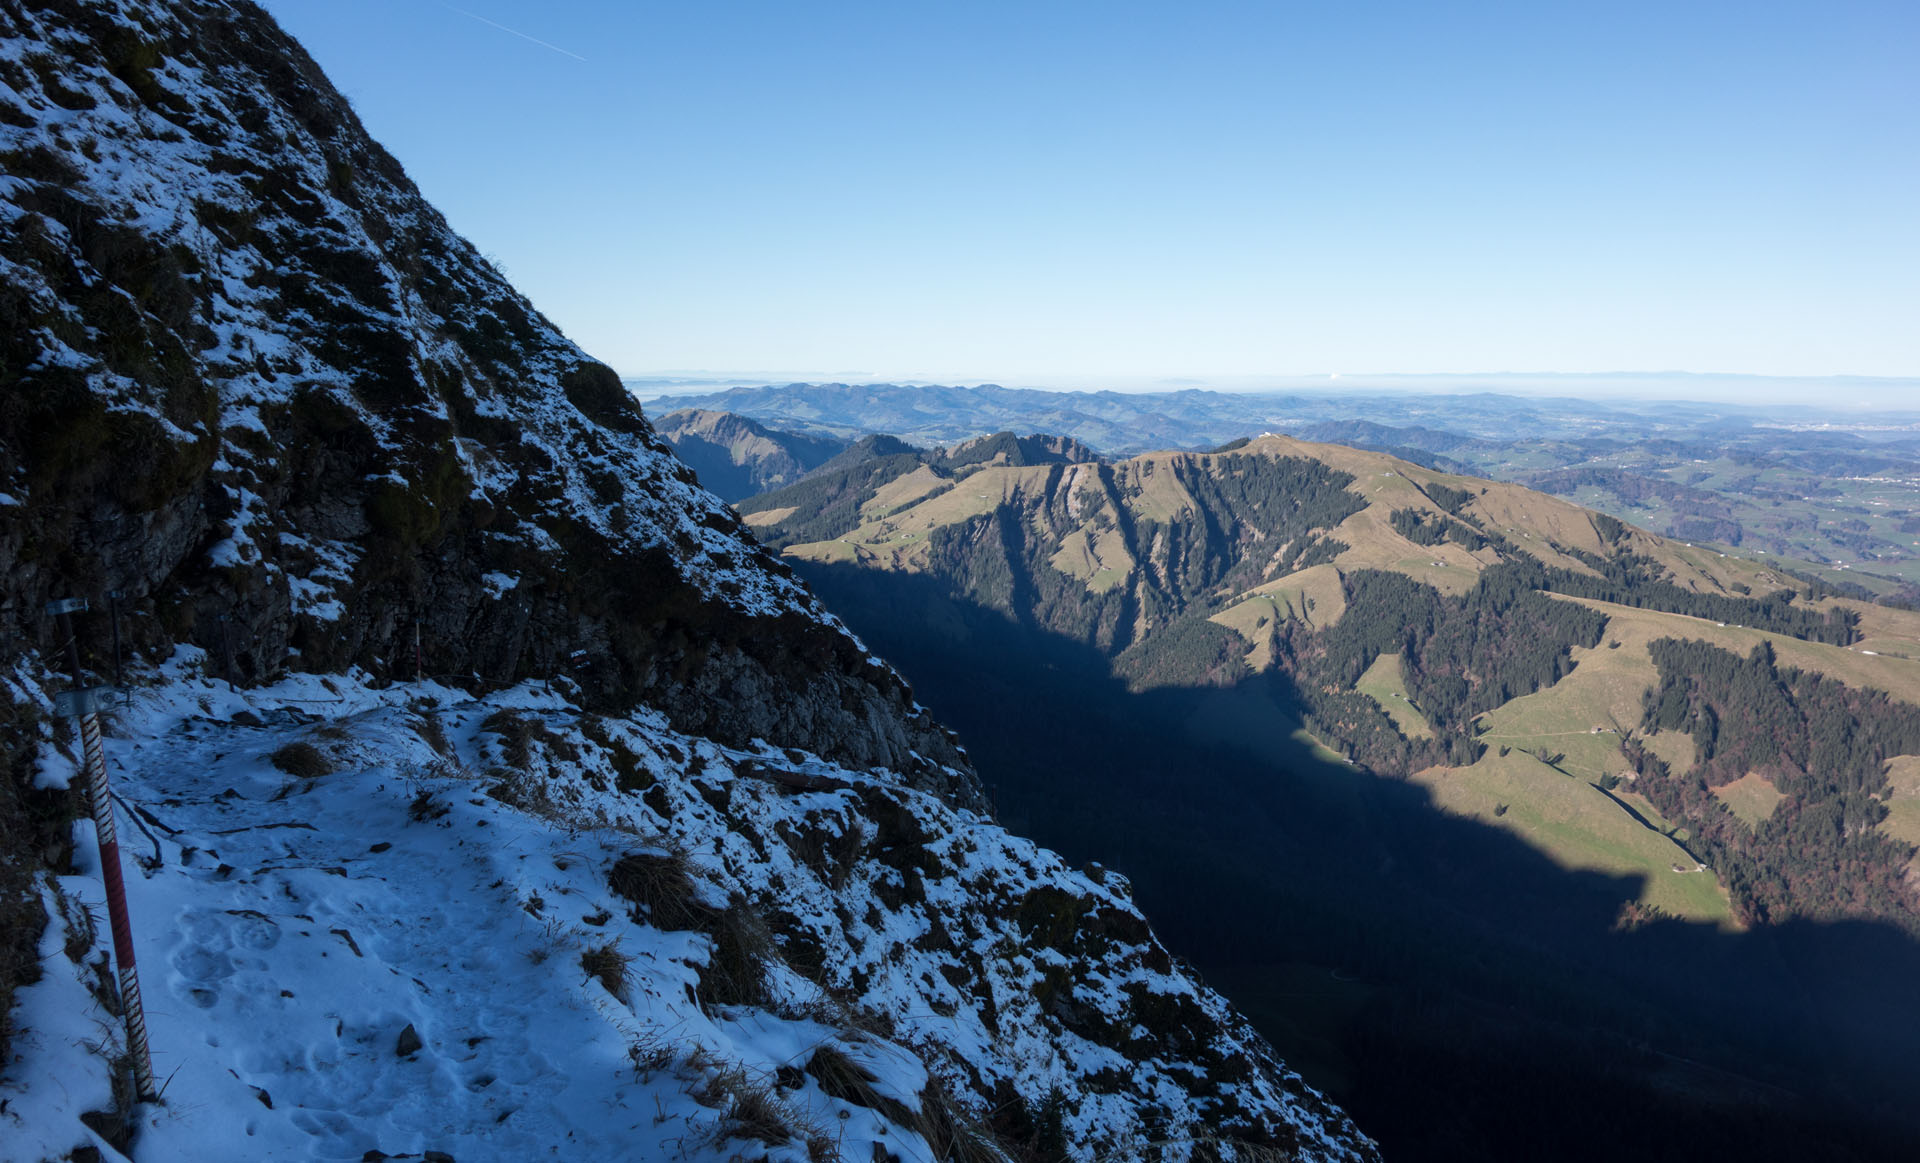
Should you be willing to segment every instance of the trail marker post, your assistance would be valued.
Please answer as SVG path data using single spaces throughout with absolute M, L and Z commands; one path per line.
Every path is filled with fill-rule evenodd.
M 56 618 L 59 635 L 63 640 L 75 689 L 56 695 L 56 712 L 77 722 L 88 780 L 89 805 L 96 831 L 113 940 L 115 960 L 138 1100 L 158 1102 L 135 955 L 98 713 L 98 690 L 86 686 L 71 614 L 88 610 L 85 599 L 67 599 L 48 603 L 47 612 Z

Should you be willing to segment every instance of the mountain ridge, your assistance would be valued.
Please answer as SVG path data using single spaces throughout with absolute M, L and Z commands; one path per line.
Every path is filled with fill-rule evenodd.
M 972 465 L 938 452 L 874 461 L 741 502 L 744 520 L 799 564 L 926 576 L 1010 617 L 1101 649 L 1134 684 L 1232 684 L 1276 667 L 1318 676 L 1306 685 L 1306 726 L 1347 757 L 1405 777 L 1505 761 L 1478 740 L 1531 695 L 1529 715 L 1581 715 L 1590 741 L 1559 749 L 1523 730 L 1529 754 L 1571 750 L 1594 798 L 1619 802 L 1621 836 L 1649 827 L 1656 837 L 1630 841 L 1652 874 L 1674 861 L 1693 862 L 1655 808 L 1615 783 L 1636 778 L 1630 758 L 1589 742 L 1642 731 L 1640 710 L 1596 680 L 1555 687 L 1576 669 L 1622 676 L 1628 662 L 1654 673 L 1645 651 L 1660 632 L 1746 649 L 1769 643 L 1794 664 L 1920 702 L 1920 617 L 1843 598 L 1766 564 L 1665 538 L 1523 486 L 1438 472 L 1384 454 L 1269 434 L 1208 453 L 1164 452 L 1066 466 Z M 1626 654 L 1603 650 L 1598 627 L 1611 620 L 1636 627 Z M 1661 896 L 1664 906 L 1711 918 L 1725 909 L 1697 896 Z M 1920 919 L 1920 898 L 1891 887 L 1903 925 Z M 1426 674 L 1424 650 L 1468 651 Z M 1509 617 L 1524 648 L 1497 644 Z M 1403 616 L 1411 621 L 1370 630 L 1373 620 Z
M 1432 469 L 1528 484 L 1683 541 L 1711 541 L 1812 564 L 1823 581 L 1856 597 L 1913 604 L 1920 577 L 1920 544 L 1914 541 L 1920 492 L 1920 413 L 1821 411 L 1800 407 L 1653 400 L 1605 403 L 1534 397 L 1392 393 L 1371 389 L 1280 392 L 1094 393 L 971 387 L 797 384 L 738 388 L 698 398 L 708 407 L 733 408 L 777 426 L 829 428 L 842 438 L 887 431 L 923 444 L 945 445 L 1000 430 L 1057 432 L 1084 440 L 1112 456 L 1164 449 L 1203 451 L 1266 431 L 1386 452 Z
M 843 442 L 774 431 L 752 420 L 731 413 L 684 409 L 661 414 L 656 421 L 656 429 L 673 449 L 677 457 L 695 471 L 704 487 L 729 503 L 792 482 L 831 460 L 843 447 Z

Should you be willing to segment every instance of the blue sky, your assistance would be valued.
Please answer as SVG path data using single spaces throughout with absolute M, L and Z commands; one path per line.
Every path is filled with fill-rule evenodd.
M 268 0 L 432 200 L 578 342 L 625 373 L 700 368 L 1027 382 L 1388 372 L 1685 370 L 1797 375 L 1920 375 L 1920 3 L 1880 3 L 1172 3 L 636 4 L 586 0 Z

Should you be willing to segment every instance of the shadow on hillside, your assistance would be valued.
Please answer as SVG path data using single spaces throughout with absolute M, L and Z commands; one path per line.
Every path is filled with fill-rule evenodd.
M 923 577 L 811 565 L 803 573 L 831 607 L 910 678 L 920 699 L 961 734 L 1007 825 L 1079 861 L 1096 860 L 1125 872 L 1163 939 L 1238 1002 L 1287 1059 L 1340 1099 L 1393 1158 L 1920 1159 L 1920 1128 L 1910 1101 L 1920 1076 L 1920 946 L 1885 925 L 1797 923 L 1743 934 L 1672 921 L 1621 930 L 1622 907 L 1639 897 L 1642 879 L 1565 870 L 1506 831 L 1438 811 L 1423 787 L 1326 760 L 1292 736 L 1294 694 L 1284 678 L 1263 675 L 1230 689 L 1127 691 L 1098 651 L 948 597 L 942 584 Z

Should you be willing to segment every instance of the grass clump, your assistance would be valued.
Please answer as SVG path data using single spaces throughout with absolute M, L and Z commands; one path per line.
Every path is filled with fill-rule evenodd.
M 655 1032 L 631 1043 L 628 1048 L 628 1057 L 632 1065 L 633 1074 L 636 1080 L 666 1069 L 674 1064 L 678 1056 L 675 1046 L 659 1033 Z
M 796 1141 L 806 1143 L 810 1159 L 835 1159 L 830 1139 L 817 1127 L 811 1125 L 784 1099 L 772 1077 L 751 1075 L 743 1066 L 735 1065 L 719 1071 L 705 1086 L 693 1094 L 696 1101 L 723 1113 L 712 1133 L 712 1143 L 717 1146 L 733 1140 L 752 1140 L 769 1147 Z
M 784 1143 L 795 1137 L 797 1130 L 792 1112 L 775 1092 L 770 1082 L 753 1083 L 745 1080 L 744 1071 L 737 1068 L 722 1075 L 729 1083 L 729 1100 L 726 1112 L 723 1139 L 750 1139 L 769 1145 Z
M 576 762 L 580 756 L 578 747 L 570 740 L 551 729 L 536 716 L 503 709 L 494 713 L 482 722 L 481 729 L 499 737 L 502 755 L 507 763 L 516 768 L 527 768 L 534 759 L 533 744 L 537 742 L 544 745 L 557 759 Z
M 692 875 L 692 863 L 684 851 L 674 849 L 666 851 L 633 851 L 616 860 L 609 874 L 609 886 L 614 893 L 633 904 L 635 916 L 665 930 L 706 929 L 715 911 L 702 901 Z
M 334 769 L 332 761 L 318 748 L 306 741 L 296 741 L 282 746 L 270 755 L 269 760 L 274 767 L 297 778 L 318 778 L 331 773 Z
M 916 1114 L 902 1102 L 879 1093 L 876 1087 L 877 1078 L 831 1042 L 815 1048 L 803 1072 L 816 1080 L 827 1095 L 853 1105 L 873 1110 L 900 1126 L 912 1126 Z
M 454 753 L 451 743 L 438 716 L 428 713 L 416 713 L 411 724 L 415 734 L 437 754 L 444 758 L 451 758 Z
M 953 1163 L 1005 1163 L 1012 1156 L 980 1121 L 963 1107 L 936 1076 L 921 1095 L 921 1110 L 918 1117 L 908 1125 L 918 1132 L 933 1149 L 936 1158 Z
M 621 950 L 616 940 L 588 948 L 581 954 L 580 963 L 583 970 L 589 978 L 599 980 L 609 994 L 623 1001 L 626 999 L 628 968 L 634 958 Z
M 410 820 L 417 823 L 424 823 L 446 816 L 450 810 L 449 806 L 430 791 L 422 790 L 409 802 L 408 813 Z
M 933 1150 L 935 1158 L 946 1163 L 1004 1163 L 1015 1156 L 1004 1149 L 992 1133 L 970 1114 L 936 1076 L 919 1095 L 918 1110 L 877 1090 L 877 1078 L 832 1042 L 816 1047 L 804 1070 L 830 1097 L 871 1110 L 895 1124 L 919 1134 Z

